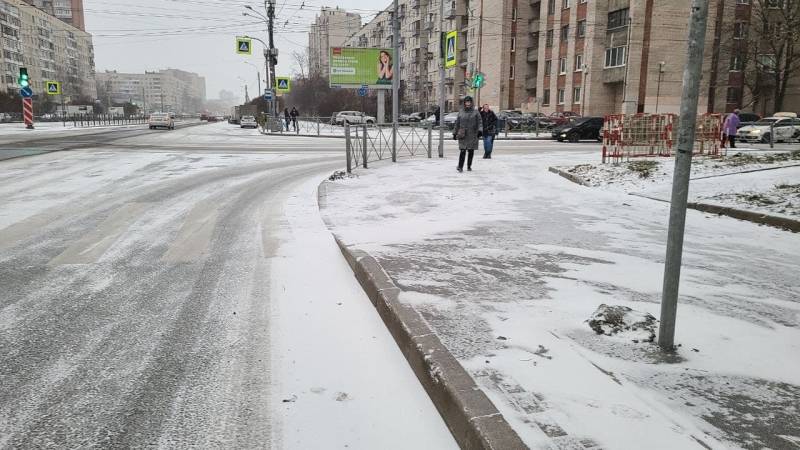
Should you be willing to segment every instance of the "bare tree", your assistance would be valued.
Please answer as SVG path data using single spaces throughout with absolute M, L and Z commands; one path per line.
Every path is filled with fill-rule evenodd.
M 298 68 L 300 79 L 307 79 L 309 64 L 309 56 L 307 50 L 301 51 L 303 52 L 295 51 L 292 52 L 292 56 Z
M 749 21 L 739 20 L 727 32 L 726 46 L 731 58 L 729 69 L 740 73 L 742 83 L 748 95 L 740 98 L 740 106 L 757 108 L 766 114 L 769 102 L 776 112 L 783 109 L 790 82 L 797 82 L 800 74 L 800 0 L 753 0 Z

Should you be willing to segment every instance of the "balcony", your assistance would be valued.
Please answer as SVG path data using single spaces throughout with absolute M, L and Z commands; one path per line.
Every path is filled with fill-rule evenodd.
M 417 9 L 422 6 L 424 6 L 427 2 L 427 0 L 412 0 L 411 5 L 412 8 Z
M 462 67 L 466 67 L 468 63 L 468 59 L 469 53 L 468 55 L 468 50 L 465 49 L 460 51 L 459 56 L 459 65 Z
M 533 90 L 537 89 L 537 83 L 538 79 L 537 79 L 536 75 L 527 75 L 525 81 L 525 89 L 528 90 Z
M 457 8 L 453 6 L 447 7 L 446 5 L 444 13 L 444 18 L 447 19 L 453 19 L 458 15 L 457 12 Z
M 541 23 L 540 19 L 536 18 L 537 19 L 530 19 L 528 23 L 529 24 L 528 29 L 528 33 L 533 34 L 538 34 L 540 31 L 540 27 Z
M 446 86 L 447 85 L 452 86 L 455 82 L 455 81 L 454 77 L 445 77 L 444 81 Z
M 536 62 L 539 60 L 539 51 L 538 47 L 536 48 L 529 48 L 527 51 L 527 59 L 526 57 L 527 62 L 531 63 Z
M 426 21 L 424 25 L 424 29 L 428 31 L 433 31 L 435 28 L 435 23 L 432 21 Z

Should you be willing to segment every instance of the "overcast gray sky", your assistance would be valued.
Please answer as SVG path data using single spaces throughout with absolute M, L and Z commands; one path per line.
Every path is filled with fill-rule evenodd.
M 264 61 L 260 44 L 255 47 L 253 56 L 239 56 L 235 52 L 235 37 L 247 34 L 266 40 L 266 26 L 254 19 L 242 15 L 246 4 L 264 13 L 263 0 L 248 1 L 244 0 L 84 0 L 87 31 L 93 34 L 97 71 L 114 70 L 129 72 L 173 68 L 195 72 L 206 77 L 208 98 L 216 98 L 220 90 L 226 89 L 244 97 L 244 82 L 248 84 L 251 96 L 256 90 L 256 65 L 264 79 Z M 369 19 L 378 10 L 390 4 L 390 0 L 344 0 L 323 2 L 319 0 L 277 0 L 275 42 L 280 51 L 278 75 L 290 75 L 297 69 L 290 54 L 295 50 L 302 51 L 307 45 L 307 30 L 322 6 L 338 7 L 360 13 L 363 21 Z

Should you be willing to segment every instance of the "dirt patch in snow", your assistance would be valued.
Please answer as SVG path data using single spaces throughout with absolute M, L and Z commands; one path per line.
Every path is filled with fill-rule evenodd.
M 779 184 L 766 191 L 750 191 L 720 194 L 706 197 L 700 197 L 700 199 L 706 199 L 714 203 L 730 204 L 746 209 L 756 209 L 767 212 L 780 214 L 797 217 L 800 217 L 800 184 Z

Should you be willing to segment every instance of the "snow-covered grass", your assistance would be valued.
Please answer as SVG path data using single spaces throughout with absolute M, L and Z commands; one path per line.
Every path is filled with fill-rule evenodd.
M 721 158 L 694 158 L 692 164 L 692 179 L 690 187 L 690 201 L 728 206 L 790 217 L 800 216 L 800 194 L 796 187 L 800 164 L 800 149 L 789 152 L 761 153 L 737 153 Z M 616 164 L 584 164 L 558 167 L 564 171 L 573 174 L 584 180 L 592 187 L 646 195 L 668 200 L 674 169 L 674 159 L 639 159 Z
M 400 298 L 419 310 L 443 342 L 464 365 L 530 447 L 570 448 L 577 445 L 610 448 L 703 448 L 760 447 L 783 448 L 800 435 L 800 358 L 800 282 L 796 275 L 800 242 L 794 234 L 737 220 L 690 211 L 688 217 L 675 354 L 664 354 L 652 343 L 599 335 L 586 322 L 601 304 L 624 306 L 658 318 L 669 205 L 614 190 L 582 187 L 547 172 L 548 166 L 594 162 L 597 154 L 567 155 L 559 152 L 508 156 L 499 151 L 491 161 L 477 160 L 474 172 L 456 173 L 454 159 L 415 160 L 359 171 L 359 177 L 328 182 L 324 213 L 342 240 L 372 253 L 406 293 Z

